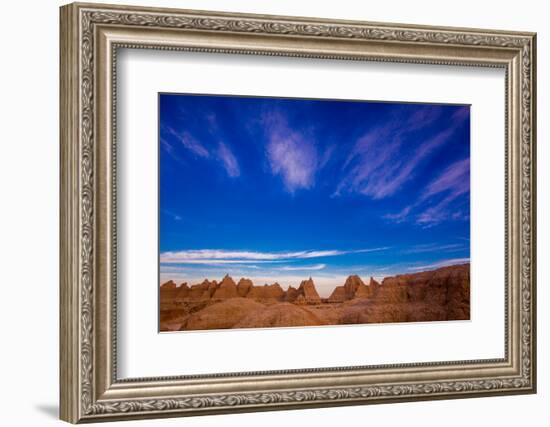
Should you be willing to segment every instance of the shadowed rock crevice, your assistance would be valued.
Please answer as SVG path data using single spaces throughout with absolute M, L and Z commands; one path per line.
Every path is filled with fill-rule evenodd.
M 285 291 L 278 283 L 255 286 L 250 279 L 242 278 L 237 283 L 227 274 L 220 282 L 205 280 L 201 283 L 190 286 L 185 282 L 179 286 L 171 279 L 160 287 L 160 331 L 306 326 L 428 321 L 468 320 L 470 316 L 470 264 L 464 264 L 433 270 L 384 278 L 380 284 L 371 277 L 367 285 L 358 275 L 350 275 L 342 286 L 336 286 L 328 298 L 321 298 L 311 277 L 301 282 L 297 289 L 291 286 Z

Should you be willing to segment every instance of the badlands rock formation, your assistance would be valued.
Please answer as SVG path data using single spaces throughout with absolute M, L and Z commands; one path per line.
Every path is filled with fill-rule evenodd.
M 171 280 L 160 286 L 160 331 L 269 327 L 302 326 L 425 321 L 468 320 L 470 315 L 470 264 L 464 264 L 424 272 L 387 277 L 380 284 L 371 277 L 367 285 L 359 276 L 350 275 L 343 285 L 336 287 L 327 299 L 323 299 L 319 296 L 312 278 L 302 281 L 297 288 L 290 286 L 286 291 L 277 283 L 256 287 L 250 279 L 242 278 L 237 283 L 227 274 L 220 282 L 205 280 L 201 283 L 189 286 L 186 282 L 178 286 Z
M 211 305 L 189 316 L 181 327 L 188 330 L 221 329 L 231 328 L 243 318 L 251 313 L 261 311 L 264 307 L 263 305 L 250 299 L 238 298 L 233 298 Z
M 385 278 L 375 291 L 371 298 L 353 301 L 343 310 L 341 319 L 344 324 L 425 321 L 458 320 L 469 320 L 470 308 L 470 284 L 469 265 L 446 267 L 436 270 Z
M 328 299 L 329 302 L 342 302 L 357 298 L 365 298 L 371 296 L 379 285 L 371 276 L 369 285 L 365 285 L 365 284 L 358 275 L 353 275 L 348 277 L 344 285 L 336 287 Z
M 284 292 L 281 286 L 277 283 L 271 285 L 257 286 L 252 286 L 246 294 L 245 297 L 250 299 L 261 300 L 265 302 L 270 302 L 268 301 L 276 302 L 280 300 L 284 296 Z
M 241 278 L 238 283 L 237 286 L 237 292 L 240 297 L 245 297 L 253 285 L 252 281 L 249 279 Z
M 298 297 L 303 296 L 302 301 L 308 304 L 321 304 L 321 299 L 316 289 L 313 281 L 311 277 L 308 280 L 302 281 L 298 289 L 297 288 Z
M 286 302 L 271 305 L 260 310 L 254 311 L 245 316 L 233 326 L 237 328 L 279 327 L 284 326 L 316 326 L 325 324 L 320 318 L 306 308 L 298 306 L 294 304 Z
M 233 280 L 229 275 L 226 275 L 215 289 L 212 295 L 212 299 L 217 300 L 226 300 L 230 298 L 234 298 L 238 296 L 237 286 Z

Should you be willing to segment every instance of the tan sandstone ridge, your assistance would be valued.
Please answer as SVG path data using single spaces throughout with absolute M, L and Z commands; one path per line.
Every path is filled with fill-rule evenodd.
M 343 285 L 336 287 L 327 299 L 320 298 L 312 278 L 302 281 L 297 289 L 291 286 L 286 291 L 277 283 L 256 287 L 249 279 L 241 278 L 237 284 L 228 274 L 219 282 L 206 280 L 190 287 L 186 282 L 178 286 L 171 280 L 160 286 L 160 331 L 239 328 L 297 326 L 451 320 L 468 320 L 470 313 L 470 264 L 464 264 L 424 272 L 387 277 L 380 284 L 371 277 L 366 285 L 359 276 L 350 275 Z
M 244 295 L 246 298 L 259 300 L 276 302 L 280 300 L 284 296 L 284 292 L 281 286 L 277 283 L 271 285 L 257 286 L 252 286 L 246 294 Z
M 160 289 L 160 293 L 161 299 L 167 302 L 170 302 L 175 296 L 178 292 L 178 289 L 176 283 L 171 280 L 162 285 Z
M 261 310 L 253 311 L 242 318 L 233 326 L 236 328 L 281 327 L 279 326 L 316 326 L 325 324 L 320 318 L 308 309 L 286 302 L 281 303 L 268 306 Z
M 211 305 L 191 315 L 186 319 L 184 327 L 188 330 L 217 329 L 222 329 L 231 328 L 240 321 L 244 317 L 252 312 L 261 311 L 264 306 L 257 302 L 250 299 L 238 298 L 232 298 L 225 301 Z
M 221 299 L 225 300 L 226 299 L 238 297 L 237 286 L 233 280 L 229 275 L 226 275 L 215 289 L 212 295 L 212 299 Z
M 244 297 L 246 296 L 253 285 L 252 281 L 249 279 L 241 278 L 238 283 L 237 286 L 237 292 L 240 297 Z
M 352 301 L 343 311 L 341 319 L 344 324 L 399 322 L 424 321 L 459 320 L 468 320 L 470 315 L 470 275 L 469 264 L 457 266 L 445 267 L 436 270 L 385 278 L 370 298 Z
M 348 277 L 344 285 L 336 287 L 328 299 L 329 302 L 342 302 L 356 298 L 365 298 L 371 296 L 379 285 L 371 276 L 368 287 L 358 275 L 353 275 Z

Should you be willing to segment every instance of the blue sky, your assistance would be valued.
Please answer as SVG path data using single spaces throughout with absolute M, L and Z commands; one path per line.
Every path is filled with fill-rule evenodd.
M 218 96 L 159 94 L 160 212 L 160 263 L 161 283 L 169 279 L 194 283 L 206 278 L 219 279 L 228 272 L 235 278 L 250 277 L 259 285 L 276 281 L 286 287 L 312 275 L 321 294 L 326 294 L 351 274 L 380 277 L 469 261 L 470 252 L 470 106 Z

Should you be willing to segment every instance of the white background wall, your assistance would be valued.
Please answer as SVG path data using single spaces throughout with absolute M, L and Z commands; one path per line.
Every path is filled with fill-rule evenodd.
M 57 418 L 58 386 L 58 128 L 58 6 L 63 3 L 55 0 L 6 2 L 2 5 L 0 85 L 0 319 L 2 349 L 0 353 L 0 378 L 1 424 L 33 426 L 59 425 Z M 546 76 L 550 75 L 550 34 L 544 2 L 532 0 L 487 2 L 464 0 L 460 2 L 388 0 L 381 2 L 364 2 L 345 0 L 327 2 L 296 0 L 249 1 L 245 0 L 218 0 L 146 1 L 132 0 L 133 4 L 173 7 L 364 20 L 534 31 L 538 32 L 538 141 L 538 189 L 538 245 L 539 257 L 538 286 L 539 318 L 538 322 L 539 390 L 538 395 L 483 398 L 473 399 L 229 415 L 170 420 L 129 422 L 123 425 L 172 425 L 203 426 L 226 425 L 253 426 L 308 425 L 329 426 L 347 423 L 424 426 L 528 425 L 532 426 L 547 425 L 550 400 L 548 366 L 550 347 L 546 326 L 550 320 L 550 293 L 545 286 L 549 281 L 550 269 L 546 261 L 550 248 L 548 237 L 550 212 L 549 171 L 550 151 L 545 143 L 549 136 L 550 127 L 544 119 L 550 115 L 550 95 Z

